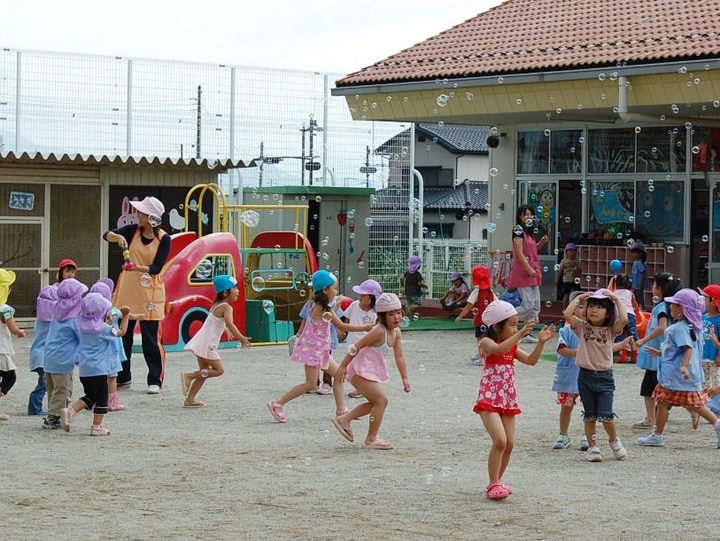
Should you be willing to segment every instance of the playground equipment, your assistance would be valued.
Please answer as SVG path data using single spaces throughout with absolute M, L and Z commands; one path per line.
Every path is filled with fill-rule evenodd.
M 234 317 L 236 326 L 255 343 L 283 343 L 294 334 L 295 325 L 299 324 L 299 312 L 311 293 L 310 277 L 317 269 L 317 260 L 312 246 L 305 236 L 308 206 L 275 204 L 261 205 L 228 205 L 224 192 L 217 184 L 201 184 L 189 189 L 184 206 L 186 231 L 171 236 L 170 255 L 162 273 L 166 291 L 166 315 L 162 322 L 163 343 L 167 351 L 181 350 L 202 325 L 215 298 L 211 277 L 220 274 L 228 274 L 237 277 L 240 296 L 234 307 Z M 213 233 L 203 234 L 210 220 L 203 210 L 203 201 L 209 197 L 213 201 Z M 190 231 L 190 210 L 197 213 L 196 231 Z M 223 336 L 220 347 L 232 347 L 238 344 Z

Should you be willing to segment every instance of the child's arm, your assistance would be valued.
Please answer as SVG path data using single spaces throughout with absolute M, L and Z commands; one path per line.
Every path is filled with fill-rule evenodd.
M 121 318 L 118 325 L 117 336 L 121 337 L 125 335 L 127 331 L 128 327 L 128 323 L 130 319 L 130 310 L 128 306 L 124 306 L 120 308 Z
M 461 311 L 455 319 L 456 323 L 462 320 L 469 313 L 473 310 L 474 306 L 474 304 L 468 301 Z
M 546 325 L 538 335 L 538 341 L 531 353 L 528 353 L 518 348 L 515 353 L 515 358 L 524 364 L 532 366 L 537 364 L 544 347 L 545 343 L 555 336 L 555 329 L 554 325 Z
M 667 328 L 668 324 L 668 317 L 662 317 L 658 319 L 658 326 L 650 333 L 645 335 L 643 338 L 636 341 L 636 345 L 638 348 L 643 346 L 650 341 L 662 335 Z
M 242 334 L 239 330 L 235 324 L 233 320 L 233 308 L 230 304 L 226 304 L 222 307 L 223 315 L 223 320 L 224 318 L 226 328 L 230 333 L 236 340 L 240 341 L 243 347 L 250 347 L 251 345 L 249 339 Z
M 564 344 L 560 344 L 557 349 L 557 353 L 565 357 L 575 357 L 577 354 L 577 349 L 575 348 L 570 348 Z
M 572 328 L 576 330 L 576 318 L 574 317 L 574 313 L 576 308 L 579 304 L 584 303 L 587 298 L 592 294 L 587 292 L 579 295 L 571 302 L 568 305 L 564 311 L 563 316 L 566 321 L 570 323 Z
M 613 323 L 613 331 L 615 335 L 621 334 L 623 330 L 628 321 L 627 312 L 620 298 L 612 292 L 608 292 L 608 297 L 612 299 L 614 303 L 617 310 L 618 316 L 617 320 Z
M 682 375 L 684 379 L 688 380 L 690 378 L 690 374 L 688 368 L 690 362 L 692 357 L 692 348 L 689 346 L 683 346 L 683 355 L 682 364 L 680 370 Z
M 525 336 L 530 333 L 534 326 L 535 322 L 534 320 L 529 320 L 523 327 L 501 343 L 498 343 L 489 338 L 484 338 L 480 340 L 479 345 L 485 355 L 501 355 L 507 352 L 521 340 Z
M 393 346 L 393 349 L 396 366 L 401 377 L 404 392 L 409 393 L 411 388 L 407 372 L 407 365 L 404 356 L 401 340 L 401 334 L 398 328 L 396 332 L 395 342 Z
M 25 338 L 26 334 L 24 330 L 19 328 L 16 323 L 14 318 L 4 321 L 12 335 L 16 336 L 18 338 Z
M 562 278 L 564 270 L 563 271 L 564 267 L 565 260 L 563 259 L 560 263 L 557 270 L 555 278 L 555 282 L 554 282 L 556 286 L 559 285 L 560 282 Z
M 368 332 L 375 326 L 374 322 L 369 324 L 363 325 L 352 325 L 348 323 L 343 322 L 333 311 L 330 311 L 332 318 L 331 322 L 338 330 L 346 332 Z

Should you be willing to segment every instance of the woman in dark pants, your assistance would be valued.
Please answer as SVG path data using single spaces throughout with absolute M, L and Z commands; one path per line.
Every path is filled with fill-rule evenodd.
M 141 201 L 133 201 L 129 203 L 137 210 L 138 224 L 132 224 L 106 232 L 102 237 L 107 241 L 117 243 L 122 250 L 129 249 L 130 263 L 124 264 L 114 293 L 113 302 L 114 306 L 128 306 L 132 314 L 143 314 L 140 324 L 143 354 L 148 367 L 147 394 L 158 394 L 162 387 L 164 376 L 165 355 L 160 336 L 160 322 L 164 316 L 165 294 L 164 286 L 159 273 L 167 260 L 170 249 L 170 236 L 159 227 L 165 206 L 155 197 L 147 197 Z M 123 344 L 127 359 L 123 363 L 123 370 L 117 376 L 117 386 L 129 385 L 131 381 L 130 363 L 136 320 L 130 320 L 128 326 L 128 330 L 123 337 Z

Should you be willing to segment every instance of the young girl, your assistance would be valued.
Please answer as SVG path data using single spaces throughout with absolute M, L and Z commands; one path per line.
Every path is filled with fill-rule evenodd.
M 641 309 L 644 310 L 644 292 L 646 285 L 646 281 L 647 277 L 645 264 L 647 257 L 645 246 L 640 242 L 635 242 L 631 247 L 630 251 L 633 262 L 631 269 L 631 276 L 632 288 L 637 302 Z
M 61 410 L 61 424 L 64 431 L 69 432 L 76 413 L 86 409 L 93 411 L 93 419 L 90 431 L 91 436 L 108 436 L 111 432 L 103 424 L 104 416 L 108 411 L 108 377 L 114 369 L 116 353 L 116 338 L 127 331 L 130 311 L 128 307 L 121 307 L 122 318 L 117 331 L 107 322 L 113 304 L 100 293 L 88 293 L 81 301 L 80 313 L 77 320 L 77 326 L 80 336 L 79 375 L 85 394 L 71 405 Z
M 484 334 L 485 325 L 483 324 L 482 315 L 486 307 L 497 298 L 491 288 L 490 275 L 490 270 L 484 266 L 476 266 L 471 270 L 472 282 L 475 287 L 468 298 L 467 303 L 455 320 L 456 323 L 460 322 L 470 311 L 473 315 L 473 321 L 477 346 L 477 352 L 470 359 L 471 364 L 478 366 L 482 364 L 479 346 L 480 339 Z
M 625 308 L 627 316 L 627 322 L 621 334 L 616 340 L 618 342 L 630 337 L 634 340 L 629 343 L 634 344 L 638 339 L 635 310 L 639 308 L 633 292 L 630 277 L 624 274 L 618 274 L 612 277 L 608 286 L 622 302 Z M 617 363 L 623 363 L 627 362 L 627 349 L 622 349 L 619 353 Z M 631 357 L 634 363 L 637 359 L 637 349 L 631 346 Z
M 617 434 L 614 418 L 613 404 L 615 387 L 612 369 L 613 363 L 613 341 L 623 330 L 627 321 L 627 316 L 623 303 L 611 290 L 600 289 L 593 293 L 583 293 L 570 303 L 564 313 L 565 319 L 571 322 L 572 328 L 579 338 L 579 343 L 576 356 L 576 363 L 580 368 L 578 378 L 578 388 L 584 411 L 584 429 L 589 446 L 585 456 L 589 462 L 602 462 L 602 456 L 595 437 L 597 420 L 602 422 L 615 458 L 620 461 L 626 458 L 627 452 Z M 578 305 L 584 301 L 586 305 L 584 318 L 576 317 L 574 313 Z
M 15 353 L 12 343 L 12 335 L 21 338 L 25 338 L 25 332 L 18 327 L 13 317 L 15 310 L 10 306 L 5 304 L 8 299 L 11 285 L 15 282 L 16 277 L 15 272 L 0 268 L 0 398 L 4 397 L 14 385 L 16 380 L 16 366 L 11 358 Z M 0 412 L 0 420 L 8 420 L 10 416 L 5 413 Z
M 440 299 L 440 303 L 443 309 L 451 313 L 449 319 L 455 319 L 452 315 L 456 308 L 463 308 L 466 306 L 467 300 L 470 294 L 470 289 L 460 272 L 452 272 L 451 277 L 450 275 L 451 286 L 442 298 Z
M 188 408 L 204 407 L 205 403 L 196 399 L 197 395 L 205 383 L 206 379 L 221 376 L 224 372 L 222 361 L 218 353 L 218 348 L 221 336 L 226 330 L 245 347 L 250 347 L 250 341 L 238 329 L 233 320 L 233 308 L 230 304 L 237 301 L 239 294 L 236 278 L 228 275 L 215 275 L 212 280 L 216 295 L 215 300 L 202 327 L 191 339 L 184 348 L 197 356 L 199 366 L 197 371 L 189 373 L 182 373 L 181 377 L 185 398 L 183 407 Z
M 36 302 L 36 318 L 30 350 L 30 371 L 37 373 L 38 378 L 36 386 L 31 392 L 28 399 L 28 415 L 46 415 L 43 405 L 46 389 L 44 373 L 44 351 L 54 308 L 58 300 L 57 289 L 54 285 L 48 285 L 41 289 Z
M 638 351 L 637 366 L 645 370 L 640 389 L 640 395 L 644 398 L 645 412 L 645 418 L 633 424 L 632 429 L 651 429 L 655 427 L 656 409 L 656 403 L 652 397 L 657 383 L 657 357 L 649 353 L 651 351 L 660 349 L 663 335 L 670 323 L 669 311 L 664 301 L 665 298 L 674 295 L 682 286 L 681 280 L 669 273 L 662 272 L 654 275 L 652 288 L 653 300 L 657 300 L 652 310 L 645 336 L 636 342 L 636 347 Z
M 516 396 L 514 360 L 529 365 L 535 365 L 541 355 L 544 344 L 554 336 L 555 330 L 553 326 L 545 326 L 538 335 L 538 340 L 532 352 L 528 353 L 518 348 L 518 342 L 532 330 L 535 322 L 531 320 L 527 321 L 522 329 L 517 328 L 519 318 L 515 307 L 504 301 L 491 302 L 483 313 L 482 319 L 487 328 L 486 336 L 480 340 L 479 346 L 485 360 L 484 370 L 477 401 L 472 411 L 480 415 L 484 426 L 493 441 L 488 456 L 488 467 L 489 483 L 485 491 L 487 497 L 491 499 L 504 499 L 513 492 L 501 479 L 508 465 L 514 444 L 515 428 L 515 416 L 521 413 Z
M 375 308 L 376 300 L 382 293 L 382 287 L 376 280 L 368 279 L 358 285 L 353 286 L 352 290 L 359 296 L 358 299 L 352 302 L 345 311 L 345 317 L 350 325 L 364 325 L 376 323 L 377 315 Z M 346 341 L 349 346 L 357 343 L 366 333 L 356 332 L 348 333 Z M 347 395 L 352 398 L 359 398 L 363 395 L 357 390 L 351 390 Z
M 108 412 L 124 411 L 125 406 L 120 403 L 117 385 L 117 373 L 122 370 L 122 363 L 126 358 L 122 340 L 122 336 L 118 334 L 115 340 L 116 352 L 112 358 L 112 369 L 111 373 L 108 377 Z M 108 278 L 100 278 L 90 289 L 89 293 L 98 293 L 108 300 L 112 302 L 112 294 L 114 287 L 114 282 Z M 117 308 L 113 306 L 110 311 L 110 316 L 108 322 L 114 329 L 119 330 L 119 323 L 122 316 L 121 311 Z M 131 313 L 131 320 L 143 319 L 143 314 L 136 315 Z
M 315 389 L 320 370 L 327 371 L 333 378 L 333 393 L 336 405 L 336 416 L 345 413 L 343 390 L 343 383 L 335 377 L 337 366 L 331 355 L 331 347 L 330 324 L 346 332 L 371 330 L 372 325 L 356 326 L 343 323 L 330 307 L 337 295 L 337 279 L 333 274 L 325 270 L 319 270 L 312 275 L 312 284 L 314 292 L 313 303 L 310 314 L 295 344 L 291 357 L 293 361 L 305 365 L 305 381 L 292 387 L 278 399 L 268 401 L 265 406 L 277 422 L 284 423 L 288 420 L 283 410 L 285 403 Z
M 407 317 L 412 317 L 415 308 L 421 306 L 422 302 L 423 289 L 427 289 L 427 285 L 424 283 L 422 275 L 419 271 L 422 265 L 422 259 L 418 256 L 413 255 L 409 257 L 407 270 L 399 279 L 400 286 L 403 287 L 406 305 L 405 308 Z
M 75 278 L 77 273 L 77 264 L 74 260 L 67 258 L 61 260 L 58 264 L 58 270 L 56 279 L 55 286 L 59 285 L 63 280 L 70 278 Z
M 567 243 L 564 248 L 564 256 L 558 267 L 555 280 L 555 285 L 559 287 L 562 293 L 562 304 L 564 310 L 569 303 L 571 293 L 580 290 L 581 265 L 577 258 L 577 246 L 573 243 Z
M 403 351 L 399 326 L 403 316 L 402 305 L 396 294 L 384 293 L 378 297 L 375 308 L 379 322 L 352 347 L 348 347 L 348 352 L 338 369 L 335 378 L 342 381 L 347 377 L 367 400 L 350 411 L 335 417 L 332 421 L 337 430 L 349 441 L 355 441 L 350 423 L 355 420 L 369 414 L 369 428 L 362 448 L 374 450 L 388 450 L 394 448 L 391 443 L 377 437 L 388 402 L 388 398 L 381 384 L 387 382 L 389 378 L 387 370 L 387 356 L 391 347 L 406 394 L 411 390 Z
M 657 377 L 658 381 L 653 396 L 658 405 L 656 413 L 656 428 L 646 437 L 638 438 L 639 445 L 661 447 L 665 445 L 664 429 L 668 418 L 668 406 L 683 407 L 705 419 L 714 427 L 717 437 L 717 445 L 720 449 L 720 419 L 707 407 L 708 393 L 703 388 L 703 374 L 701 364 L 701 357 L 703 346 L 701 315 L 704 309 L 704 301 L 695 290 L 685 288 L 678 291 L 675 295 L 664 298 L 674 322 L 665 331 L 661 351 L 654 350 L 659 356 Z
M 53 313 L 44 354 L 44 368 L 48 399 L 48 416 L 44 421 L 43 428 L 56 429 L 61 427 L 60 415 L 63 408 L 67 408 L 72 392 L 74 364 L 78 361 L 80 345 L 80 339 L 77 323 L 77 318 L 80 312 L 82 296 L 88 289 L 86 285 L 73 278 L 67 278 L 58 285 L 58 300 Z

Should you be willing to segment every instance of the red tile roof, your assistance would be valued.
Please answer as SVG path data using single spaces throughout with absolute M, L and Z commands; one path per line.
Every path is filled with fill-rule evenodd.
M 346 76 L 335 83 L 340 87 L 500 74 L 566 70 L 590 67 L 643 64 L 688 59 L 720 57 L 720 0 L 508 0 L 502 4 L 375 64 Z

